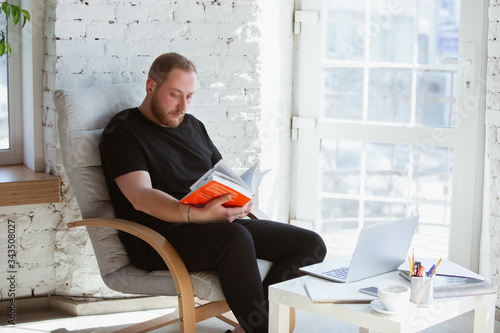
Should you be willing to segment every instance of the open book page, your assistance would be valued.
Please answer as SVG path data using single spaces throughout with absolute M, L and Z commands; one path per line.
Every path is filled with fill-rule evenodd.
M 257 192 L 257 188 L 258 188 L 263 178 L 267 173 L 271 171 L 271 169 L 268 169 L 262 172 L 258 175 L 252 178 L 252 185 L 251 187 L 254 194 Z
M 240 177 L 243 181 L 248 187 L 249 188 L 253 190 L 252 184 L 252 180 L 256 172 L 256 170 L 259 164 L 259 162 L 258 162 L 255 164 L 242 174 L 241 173 Z
M 252 191 L 255 194 L 260 183 L 263 178 L 270 170 L 271 169 L 268 169 L 262 172 L 258 175 L 256 177 L 256 170 L 260 163 L 258 162 L 255 164 L 241 175 L 241 178 L 245 183 Z
M 207 181 L 209 176 L 213 174 L 214 172 L 224 168 L 222 165 L 226 163 L 222 159 L 218 162 L 210 169 L 203 175 L 194 183 L 190 186 L 190 190 L 193 190 L 201 186 L 201 182 L 202 183 Z
M 238 186 L 238 188 L 243 188 L 247 190 L 248 192 L 252 191 L 250 189 L 246 187 L 246 184 L 236 181 L 232 178 L 223 173 L 219 172 L 220 171 L 215 171 L 212 169 L 210 173 L 202 178 L 201 178 L 192 186 L 189 188 L 192 190 L 198 189 L 204 186 L 211 181 L 220 179 L 224 180 L 226 184 L 231 183 L 232 183 Z
M 227 193 L 231 194 L 231 200 L 224 206 L 242 206 L 252 198 L 259 184 L 263 177 L 267 172 L 262 173 L 255 177 L 254 176 L 258 163 L 253 166 L 243 174 L 245 181 L 239 176 L 221 159 L 214 167 L 209 170 L 190 187 L 191 192 L 179 201 L 182 203 L 200 206 L 205 204 L 211 200 Z
M 219 162 L 218 162 L 202 176 L 192 185 L 191 184 L 190 190 L 200 187 L 201 183 L 206 181 L 213 173 L 217 172 L 225 175 L 229 178 L 233 179 L 234 182 L 238 183 L 243 186 L 247 186 L 246 184 L 237 173 L 232 170 L 222 158 Z M 251 185 L 247 187 L 251 190 Z
M 225 160 L 221 160 L 214 166 L 214 170 L 226 175 L 227 176 L 231 178 L 236 182 L 242 185 L 243 186 L 247 186 L 249 190 L 250 189 L 252 188 L 246 185 L 246 184 L 237 173 L 230 168 L 224 161 Z

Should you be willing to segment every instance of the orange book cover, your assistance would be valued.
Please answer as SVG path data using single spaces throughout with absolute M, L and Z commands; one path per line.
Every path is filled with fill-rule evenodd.
M 185 204 L 189 204 L 197 206 L 203 206 L 208 202 L 227 193 L 231 194 L 231 199 L 223 205 L 225 206 L 230 207 L 240 207 L 244 205 L 251 200 L 252 196 L 248 191 L 244 194 L 235 189 L 223 184 L 216 180 L 212 180 L 203 186 L 182 199 L 180 202 Z
M 223 206 L 230 207 L 239 207 L 243 206 L 250 201 L 255 193 L 256 188 L 260 182 L 262 178 L 269 170 L 262 173 L 257 177 L 253 177 L 258 164 L 257 163 L 240 176 L 236 175 L 221 159 L 213 168 L 206 173 L 196 182 L 190 187 L 191 192 L 179 201 L 181 203 L 199 206 L 203 206 L 210 201 L 225 194 L 231 194 L 231 199 Z

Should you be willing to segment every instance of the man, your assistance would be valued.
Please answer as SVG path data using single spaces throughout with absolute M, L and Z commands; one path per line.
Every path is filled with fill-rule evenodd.
M 147 95 L 139 107 L 122 111 L 113 118 L 104 130 L 100 147 L 104 172 L 117 218 L 132 220 L 147 226 L 161 233 L 176 249 L 189 271 L 218 270 L 225 298 L 240 324 L 233 332 L 267 332 L 267 287 L 271 284 L 298 276 L 298 267 L 322 261 L 326 253 L 325 244 L 316 233 L 287 224 L 269 221 L 242 219 L 251 211 L 252 201 L 242 207 L 227 208 L 222 205 L 231 198 L 229 193 L 211 201 L 202 208 L 180 204 L 179 200 L 189 192 L 189 187 L 222 157 L 210 139 L 202 123 L 186 112 L 195 92 L 196 68 L 192 62 L 177 53 L 167 53 L 158 57 L 152 64 L 146 84 Z M 155 251 L 145 243 L 134 237 L 124 233 L 119 235 L 134 265 L 147 270 L 165 269 L 166 265 Z M 255 258 L 267 259 L 275 263 L 262 283 Z

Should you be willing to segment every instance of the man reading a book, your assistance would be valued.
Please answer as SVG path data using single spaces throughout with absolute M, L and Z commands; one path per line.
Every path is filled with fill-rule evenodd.
M 189 271 L 214 270 L 218 271 L 225 298 L 240 324 L 233 332 L 267 332 L 267 290 L 269 285 L 299 276 L 299 267 L 323 261 L 327 249 L 322 239 L 314 232 L 283 223 L 261 220 L 244 219 L 253 207 L 251 201 L 241 207 L 225 207 L 224 203 L 231 197 L 227 194 L 212 200 L 202 207 L 189 206 L 178 202 L 190 191 L 189 187 L 223 157 L 210 139 L 203 124 L 193 116 L 186 112 L 195 92 L 196 68 L 191 61 L 176 53 L 167 53 L 158 57 L 151 66 L 146 84 L 146 96 L 142 104 L 135 108 L 124 110 L 113 117 L 104 130 L 100 147 L 103 168 L 116 216 L 143 224 L 162 234 L 176 249 Z M 152 270 L 167 269 L 162 259 L 149 245 L 126 233 L 121 233 L 120 237 L 133 264 L 141 269 Z M 256 258 L 266 259 L 274 263 L 265 279 L 261 282 Z

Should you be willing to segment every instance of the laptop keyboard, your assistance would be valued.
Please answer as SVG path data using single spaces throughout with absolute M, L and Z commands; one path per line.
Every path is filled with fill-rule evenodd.
M 347 274 L 349 270 L 349 267 L 341 267 L 328 271 L 322 273 L 322 274 L 335 278 L 343 280 L 347 277 Z

